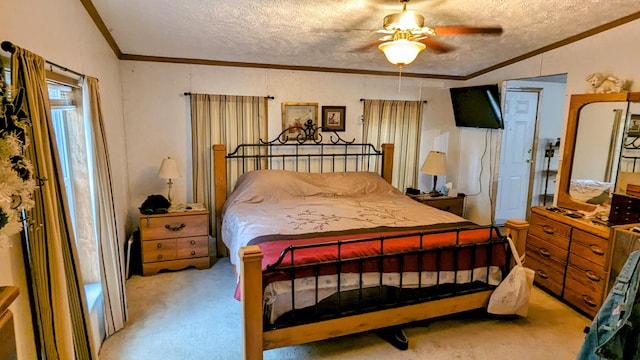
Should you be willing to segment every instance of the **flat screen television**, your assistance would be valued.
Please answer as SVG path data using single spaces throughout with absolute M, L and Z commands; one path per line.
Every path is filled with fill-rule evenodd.
M 500 94 L 497 85 L 488 85 L 454 88 L 450 88 L 450 90 L 456 126 L 461 127 L 500 129 L 504 128 L 503 123 L 500 104 Z

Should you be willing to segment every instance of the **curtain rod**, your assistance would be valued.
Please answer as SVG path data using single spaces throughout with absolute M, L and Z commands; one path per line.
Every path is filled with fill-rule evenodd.
M 263 97 L 268 100 L 272 100 L 276 98 L 273 96 L 268 95 Z M 183 95 L 188 96 L 192 95 L 192 93 L 190 92 L 184 92 Z
M 83 74 L 75 71 L 47 60 L 45 60 L 45 61 L 48 65 L 53 66 L 63 71 L 68 72 L 80 77 L 84 78 L 86 76 Z M 2 49 L 3 50 L 7 52 L 14 53 L 16 49 L 16 46 L 12 43 L 8 41 L 3 41 L 0 45 Z
M 360 102 L 362 102 L 368 99 L 360 98 Z M 426 100 L 421 101 L 426 104 L 427 103 L 429 102 Z

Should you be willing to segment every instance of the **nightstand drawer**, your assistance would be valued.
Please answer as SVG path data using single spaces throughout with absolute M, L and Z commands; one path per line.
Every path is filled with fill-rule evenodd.
M 411 196 L 411 198 L 426 205 L 445 211 L 455 214 L 459 216 L 463 216 L 464 208 L 464 196 L 451 197 L 443 196 L 436 197 L 432 197 L 425 195 L 418 195 L 416 196 Z
M 208 236 L 197 237 L 185 238 L 177 239 L 177 257 L 182 258 L 197 257 L 208 256 Z
M 160 216 L 151 216 L 148 220 L 143 217 L 141 221 L 140 231 L 142 240 L 184 237 L 206 235 L 208 232 L 208 219 L 206 214 L 200 215 L 182 215 Z
M 142 242 L 142 246 L 143 262 L 152 262 L 172 260 L 176 258 L 177 250 L 177 244 L 175 240 L 171 239 L 167 240 L 160 240 L 146 241 Z

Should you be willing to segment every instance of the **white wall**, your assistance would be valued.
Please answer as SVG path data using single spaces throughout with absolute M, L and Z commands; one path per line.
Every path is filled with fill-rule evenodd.
M 323 105 L 346 106 L 346 131 L 340 134 L 344 139 L 361 141 L 362 125 L 360 121 L 363 105 L 360 99 L 383 99 L 426 100 L 423 131 L 415 137 L 421 136 L 426 146 L 431 147 L 435 137 L 445 138 L 441 145 L 447 150 L 446 134 L 456 131 L 449 113 L 438 104 L 445 103 L 451 107 L 444 81 L 403 78 L 398 92 L 398 78 L 357 75 L 263 69 L 254 69 L 128 61 L 121 63 L 127 139 L 129 184 L 130 194 L 129 223 L 131 231 L 135 229 L 139 205 L 151 194 L 167 194 L 166 181 L 155 177 L 162 159 L 168 156 L 175 158 L 180 166 L 183 177 L 174 181 L 173 196 L 175 202 L 191 201 L 190 153 L 190 121 L 188 116 L 189 98 L 184 92 L 215 94 L 263 96 L 269 95 L 276 98 L 268 103 L 269 140 L 273 138 L 282 131 L 281 102 L 317 102 L 320 110 Z M 427 156 L 425 151 L 420 159 Z
M 640 20 L 636 20 L 591 37 L 565 46 L 486 74 L 470 80 L 466 84 L 501 83 L 506 80 L 568 73 L 566 91 L 566 95 L 586 92 L 587 86 L 585 79 L 588 74 L 595 72 L 614 75 L 622 79 L 627 79 L 633 81 L 631 91 L 640 91 L 640 69 L 637 65 L 637 60 L 640 55 L 640 45 L 628 40 L 640 37 Z M 459 175 L 463 170 L 475 166 L 464 159 L 475 159 L 477 152 L 482 150 L 477 145 L 483 143 L 480 139 L 483 134 L 466 131 L 461 131 L 460 142 L 466 145 L 460 148 L 460 161 L 458 171 Z M 488 196 L 469 198 L 466 203 L 466 216 L 479 223 L 488 223 L 490 219 Z M 564 97 L 564 106 L 562 134 L 566 125 L 566 118 L 568 111 L 569 96 Z M 465 179 L 471 182 L 465 186 L 461 186 L 461 192 L 467 187 L 473 189 L 474 176 L 459 177 L 462 183 Z M 488 176 L 484 176 L 482 181 L 488 184 L 489 180 Z M 484 166 L 490 166 L 487 159 Z
M 121 226 L 120 231 L 124 233 L 124 216 L 128 207 L 125 136 L 124 135 L 120 76 L 117 58 L 95 26 L 79 0 L 2 0 L 0 4 L 0 14 L 4 14 L 0 23 L 0 41 L 10 41 L 41 56 L 48 60 L 73 70 L 99 79 L 101 99 L 110 158 L 112 165 L 112 174 L 118 220 Z M 36 359 L 29 311 L 28 292 L 25 282 L 21 248 L 19 238 L 15 238 L 14 247 L 0 249 L 0 286 L 12 285 L 20 287 L 20 295 L 12 307 L 15 317 L 19 359 Z
M 360 138 L 361 126 L 358 121 L 362 107 L 359 98 L 427 100 L 421 136 L 421 162 L 429 150 L 441 150 L 447 152 L 449 175 L 441 181 L 452 181 L 459 192 L 473 194 L 482 190 L 478 196 L 469 197 L 466 202 L 465 216 L 478 223 L 487 224 L 491 221 L 488 191 L 490 186 L 489 156 L 485 156 L 483 173 L 479 183 L 481 167 L 479 162 L 485 142 L 485 130 L 455 128 L 448 87 L 495 83 L 500 84 L 505 80 L 568 73 L 566 94 L 586 92 L 585 78 L 587 74 L 597 71 L 632 80 L 640 77 L 640 70 L 633 62 L 640 54 L 640 48 L 627 40 L 640 35 L 640 19 L 567 46 L 534 57 L 464 82 L 403 78 L 398 93 L 398 78 L 345 74 L 328 74 L 311 72 L 138 62 L 126 61 L 122 62 L 125 119 L 127 135 L 129 186 L 130 191 L 129 230 L 134 230 L 138 207 L 149 194 L 166 192 L 164 181 L 155 177 L 162 157 L 173 156 L 182 164 L 184 175 L 189 173 L 188 120 L 187 116 L 188 98 L 181 94 L 185 92 L 240 95 L 271 95 L 276 97 L 269 104 L 269 134 L 274 137 L 281 128 L 280 103 L 292 101 L 317 102 L 321 105 L 347 105 L 346 138 Z M 189 201 L 190 177 L 176 180 L 174 196 L 177 201 Z M 430 176 L 420 174 L 417 186 L 427 191 L 432 185 Z M 499 135 L 492 132 L 490 147 L 494 147 Z M 565 96 L 562 120 L 566 118 L 567 95 Z

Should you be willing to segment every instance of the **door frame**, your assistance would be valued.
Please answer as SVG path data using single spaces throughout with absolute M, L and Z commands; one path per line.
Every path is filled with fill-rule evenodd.
M 509 86 L 508 84 L 509 80 L 505 80 L 503 84 L 502 106 L 502 112 L 505 113 L 504 108 L 506 101 L 507 93 L 512 92 L 533 92 L 538 93 L 536 109 L 536 114 L 534 122 L 534 130 L 532 136 L 531 155 L 529 167 L 529 173 L 527 191 L 527 199 L 525 205 L 525 220 L 529 220 L 532 200 L 532 196 L 537 158 L 539 122 L 541 107 L 541 100 L 544 88 L 534 87 L 527 87 Z M 496 199 L 492 211 L 492 223 L 495 223 L 497 206 L 497 200 L 499 196 L 498 182 L 494 181 L 492 185 Z M 503 150 L 502 146 L 503 142 L 504 131 L 503 130 L 500 139 L 500 146 L 498 154 L 502 157 Z M 498 161 L 495 172 L 495 179 L 498 180 L 500 173 L 500 161 Z

